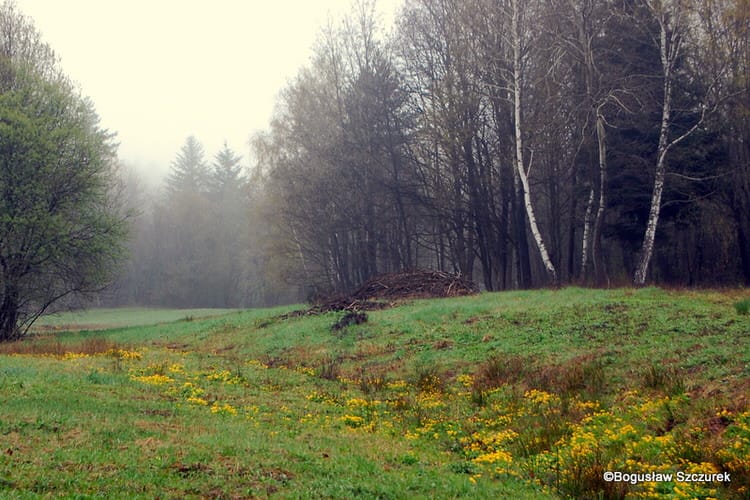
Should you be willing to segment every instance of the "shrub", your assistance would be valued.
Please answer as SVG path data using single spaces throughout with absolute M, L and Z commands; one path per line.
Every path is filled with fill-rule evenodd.
M 415 368 L 413 385 L 418 388 L 421 392 L 430 393 L 439 393 L 443 392 L 445 384 L 442 376 L 437 366 L 433 364 L 418 364 Z
M 489 390 L 500 387 L 506 384 L 516 382 L 523 379 L 527 372 L 530 360 L 521 357 L 516 355 L 496 354 L 487 359 L 478 369 L 475 379 L 477 387 L 483 390 Z
M 365 394 L 369 394 L 383 391 L 387 386 L 387 380 L 382 375 L 375 373 L 367 373 L 366 369 L 360 369 L 359 373 L 358 382 L 359 389 Z
M 572 394 L 584 391 L 591 398 L 599 397 L 606 387 L 605 365 L 603 361 L 590 355 L 585 355 L 573 359 L 562 365 L 547 366 L 534 375 L 534 384 L 545 390 L 567 394 Z
M 670 395 L 674 395 L 684 393 L 685 389 L 685 385 L 684 380 L 676 369 L 672 367 L 666 367 L 660 364 L 652 364 L 643 372 L 643 387 L 651 389 L 660 390 Z
M 744 299 L 734 303 L 734 307 L 738 315 L 747 315 L 750 311 L 750 299 Z
M 341 361 L 339 357 L 331 356 L 327 356 L 322 359 L 317 371 L 317 374 L 320 378 L 328 380 L 337 380 L 340 374 Z

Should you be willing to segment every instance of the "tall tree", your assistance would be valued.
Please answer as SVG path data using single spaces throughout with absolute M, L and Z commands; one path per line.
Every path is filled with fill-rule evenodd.
M 225 141 L 222 148 L 215 156 L 212 166 L 211 189 L 209 197 L 212 201 L 215 222 L 212 229 L 214 244 L 212 254 L 206 256 L 207 260 L 206 268 L 210 270 L 212 281 L 215 285 L 215 292 L 222 305 L 236 307 L 245 303 L 242 287 L 243 280 L 247 278 L 245 271 L 249 244 L 247 219 L 250 215 L 247 184 L 243 172 L 242 158 L 235 154 Z
M 672 136 L 673 118 L 673 104 L 675 81 L 677 77 L 678 64 L 683 55 L 690 27 L 689 11 L 684 2 L 680 0 L 655 0 L 645 2 L 658 26 L 658 45 L 661 63 L 662 97 L 661 115 L 652 194 L 649 213 L 633 281 L 636 286 L 644 286 L 654 249 L 655 237 L 662 205 L 662 197 L 664 190 L 667 167 L 667 156 L 670 150 L 685 139 L 699 127 L 705 116 L 705 106 L 700 117 L 693 126 L 676 137 Z
M 243 167 L 241 163 L 242 158 L 236 154 L 228 145 L 225 141 L 221 150 L 216 154 L 212 165 L 211 178 L 211 183 L 212 189 L 220 198 L 232 192 L 241 190 L 244 182 L 243 175 Z
M 113 278 L 123 247 L 123 241 L 127 231 L 126 220 L 112 197 L 115 149 L 110 134 L 98 126 L 98 119 L 90 102 L 83 100 L 63 78 L 48 79 L 47 74 L 35 72 L 35 65 L 16 61 L 0 53 L 6 86 L 0 95 L 0 258 L 0 342 L 22 337 L 39 316 L 65 297 L 89 295 L 99 290 Z M 24 41 L 23 36 L 35 37 L 35 31 L 7 31 L 13 40 L 4 40 L 6 49 Z M 23 18 L 10 16 L 3 6 L 2 26 L 11 21 L 23 26 Z
M 166 180 L 166 185 L 168 190 L 171 194 L 182 192 L 204 193 L 208 190 L 210 182 L 210 171 L 204 160 L 205 153 L 203 147 L 197 139 L 191 135 L 186 140 L 177 155 L 171 166 L 171 169 Z
M 285 239 L 285 255 L 294 256 L 294 267 L 306 276 L 311 288 L 346 290 L 381 272 L 412 267 L 416 260 L 417 247 L 412 211 L 414 172 L 405 153 L 405 115 L 402 111 L 404 96 L 390 50 L 380 37 L 372 2 L 365 1 L 357 3 L 355 13 L 338 27 L 331 26 L 321 37 L 310 67 L 303 69 L 284 93 L 268 139 L 274 145 L 264 149 L 276 151 L 270 159 L 268 182 L 278 204 L 275 211 L 280 230 L 278 236 Z
M 6 0 L 0 6 L 0 67 L 3 73 L 0 83 L 5 88 L 22 84 L 22 80 L 17 80 L 12 76 L 15 72 L 20 71 L 19 67 L 26 68 L 44 80 L 62 80 L 66 79 L 59 67 L 57 58 L 51 47 L 43 41 L 33 22 L 19 11 L 12 0 Z
M 524 56 L 527 52 L 527 43 L 530 35 L 524 22 L 525 18 L 519 0 L 511 0 L 511 29 L 513 60 L 513 81 L 512 86 L 514 113 L 516 168 L 523 187 L 524 203 L 530 228 L 545 269 L 552 284 L 558 284 L 558 276 L 556 268 L 550 257 L 538 226 L 531 195 L 528 175 L 533 163 L 533 154 L 530 155 L 530 159 L 526 162 L 523 138 L 524 131 L 523 114 L 523 99 L 522 94 L 525 82 L 524 65 Z

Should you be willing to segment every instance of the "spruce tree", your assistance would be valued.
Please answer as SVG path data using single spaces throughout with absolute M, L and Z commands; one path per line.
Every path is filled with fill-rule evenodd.
M 182 192 L 203 193 L 207 192 L 209 188 L 210 178 L 209 170 L 204 159 L 204 149 L 200 142 L 191 134 L 186 140 L 180 151 L 173 162 L 169 173 L 166 180 L 167 188 L 170 194 Z

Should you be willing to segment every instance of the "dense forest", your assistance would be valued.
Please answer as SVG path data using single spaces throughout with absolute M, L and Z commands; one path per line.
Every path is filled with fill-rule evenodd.
M 163 187 L 148 197 L 136 177 L 122 176 L 126 202 L 140 210 L 131 230 L 131 258 L 106 301 L 181 306 L 246 306 L 265 305 L 350 289 L 379 273 L 422 268 L 459 272 L 489 290 L 565 285 L 610 286 L 654 284 L 683 286 L 750 285 L 750 1 L 740 0 L 406 0 L 391 31 L 385 31 L 371 1 L 356 2 L 347 18 L 331 23 L 320 35 L 309 64 L 281 91 L 269 129 L 251 138 L 251 156 L 242 159 L 227 146 L 210 158 L 196 137 L 189 137 L 175 158 Z

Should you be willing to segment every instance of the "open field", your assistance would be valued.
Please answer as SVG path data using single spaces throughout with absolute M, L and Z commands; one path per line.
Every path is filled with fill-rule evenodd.
M 18 345 L 3 345 L 0 359 L 0 497 L 215 498 L 279 497 L 389 498 L 750 498 L 750 315 L 740 314 L 734 305 L 748 296 L 744 291 L 568 290 L 510 292 L 451 299 L 416 301 L 396 308 L 368 313 L 368 322 L 331 332 L 342 313 L 280 318 L 289 308 L 240 312 L 213 318 L 89 332 L 61 332 Z M 603 472 L 729 473 L 731 482 L 606 483 Z
M 43 316 L 34 324 L 32 330 L 36 332 L 71 330 L 100 330 L 125 327 L 153 325 L 158 323 L 171 322 L 181 320 L 191 320 L 217 316 L 237 311 L 230 309 L 166 309 L 136 307 L 132 308 L 100 308 L 81 311 L 62 312 Z

